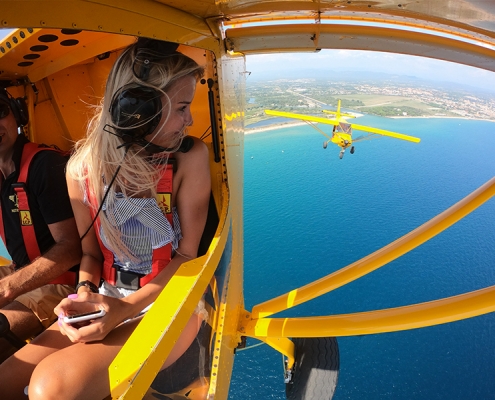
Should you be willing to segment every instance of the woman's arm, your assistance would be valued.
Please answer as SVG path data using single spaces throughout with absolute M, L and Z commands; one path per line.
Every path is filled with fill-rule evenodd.
M 80 263 L 79 282 L 88 280 L 98 286 L 100 281 L 103 258 L 93 226 L 81 241 L 83 255 Z M 67 176 L 67 182 L 70 199 L 80 238 L 85 234 L 92 222 L 92 218 L 88 204 L 84 204 L 84 194 L 78 182 Z M 89 291 L 88 287 L 80 287 L 78 293 Z

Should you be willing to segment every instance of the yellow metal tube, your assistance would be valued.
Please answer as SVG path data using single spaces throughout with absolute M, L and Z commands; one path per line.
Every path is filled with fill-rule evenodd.
M 264 342 L 282 354 L 287 357 L 287 369 L 292 369 L 295 361 L 295 348 L 294 344 L 291 340 L 286 337 L 282 337 L 259 337 L 259 341 L 260 340 Z
M 307 285 L 255 306 L 252 311 L 252 319 L 262 318 L 303 303 L 333 290 L 357 279 L 377 269 L 422 244 L 458 221 L 474 210 L 495 195 L 495 177 L 451 207 L 424 224 L 393 242 L 371 254 L 337 271 Z
M 276 337 L 282 338 L 295 337 L 323 337 L 350 336 L 400 331 L 447 323 L 480 315 L 495 311 L 495 285 L 483 289 L 444 299 L 402 307 L 359 313 L 319 317 L 293 318 L 264 318 L 256 320 L 251 320 L 242 327 L 244 335 L 256 338 L 260 340 L 265 337 L 271 338 Z
M 128 340 L 109 367 L 110 386 L 112 398 L 127 399 L 143 398 L 153 380 L 168 356 L 184 327 L 191 316 L 214 274 L 224 250 L 227 238 L 229 234 L 226 222 L 228 216 L 228 197 L 224 196 L 219 226 L 211 245 L 206 255 L 182 264 Z

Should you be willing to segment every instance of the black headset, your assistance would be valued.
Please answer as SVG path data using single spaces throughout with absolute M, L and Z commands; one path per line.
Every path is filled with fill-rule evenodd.
M 153 88 L 134 83 L 121 87 L 113 96 L 109 110 L 116 134 L 124 141 L 124 145 L 139 144 L 151 152 L 171 151 L 175 149 L 161 147 L 148 142 L 144 138 L 154 132 L 161 120 L 162 112 L 161 92 Z M 142 81 L 147 81 L 152 63 L 177 54 L 178 44 L 143 38 L 139 38 L 137 43 L 138 49 L 133 64 L 133 74 Z M 186 136 L 178 151 L 188 152 L 194 143 L 192 138 Z
M 0 91 L 0 100 L 7 104 L 11 110 L 14 117 L 19 128 L 20 127 L 26 126 L 29 120 L 27 109 L 27 105 L 23 97 L 14 98 L 9 94 L 5 88 L 1 88 Z
M 135 139 L 143 139 L 150 134 L 154 132 L 160 121 L 162 112 L 161 92 L 149 87 L 132 84 L 123 87 L 116 92 L 112 99 L 110 108 L 111 120 L 120 136 L 125 142 L 131 142 Z

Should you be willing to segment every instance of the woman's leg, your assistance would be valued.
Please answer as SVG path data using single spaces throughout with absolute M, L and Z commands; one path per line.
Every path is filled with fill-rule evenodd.
M 106 398 L 110 393 L 109 386 L 108 367 L 141 319 L 135 319 L 119 326 L 112 331 L 101 342 L 83 343 L 77 343 L 51 354 L 39 363 L 32 374 L 29 384 L 29 400 L 74 399 L 86 399 L 96 400 Z
M 56 323 L 55 323 L 30 343 L 22 348 L 0 365 L 0 390 L 1 398 L 10 400 L 21 399 L 26 400 L 27 396 L 24 393 L 24 388 L 28 385 L 31 375 L 37 364 L 49 355 L 59 350 L 72 344 L 69 339 L 61 334 Z
M 173 349 L 171 351 L 165 363 L 162 367 L 163 370 L 175 362 L 189 347 L 198 334 L 200 328 L 203 321 L 203 317 L 196 315 L 198 314 L 193 314 L 187 324 Z
M 72 400 L 87 399 L 96 400 L 106 398 L 110 393 L 108 367 L 141 319 L 137 319 L 123 324 L 116 328 L 101 342 L 82 344 L 78 343 L 50 355 L 42 360 L 33 372 L 29 386 L 29 400 L 44 400 L 59 399 Z M 202 321 L 197 315 L 193 315 L 186 326 L 182 334 L 166 362 L 165 366 L 169 365 L 179 358 L 192 342 L 196 336 Z

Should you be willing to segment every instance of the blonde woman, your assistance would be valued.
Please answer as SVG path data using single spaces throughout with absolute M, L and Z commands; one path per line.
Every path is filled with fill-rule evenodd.
M 79 143 L 68 164 L 67 177 L 70 198 L 82 243 L 83 254 L 77 293 L 64 300 L 54 309 L 60 320 L 0 366 L 0 392 L 5 399 L 25 398 L 24 390 L 28 391 L 29 399 L 102 399 L 109 395 L 108 366 L 139 322 L 142 314 L 153 302 L 183 262 L 196 257 L 201 236 L 205 225 L 211 188 L 207 147 L 199 140 L 186 135 L 186 130 L 193 122 L 190 109 L 198 80 L 204 71 L 196 62 L 176 51 L 176 45 L 140 39 L 137 43 L 127 48 L 117 60 L 108 78 L 103 104 L 90 125 L 87 137 Z M 205 312 L 200 303 L 163 367 L 170 365 L 189 347 L 199 330 Z M 65 316 L 103 309 L 103 316 L 80 325 L 65 322 Z M 170 178 L 171 186 L 165 182 Z

